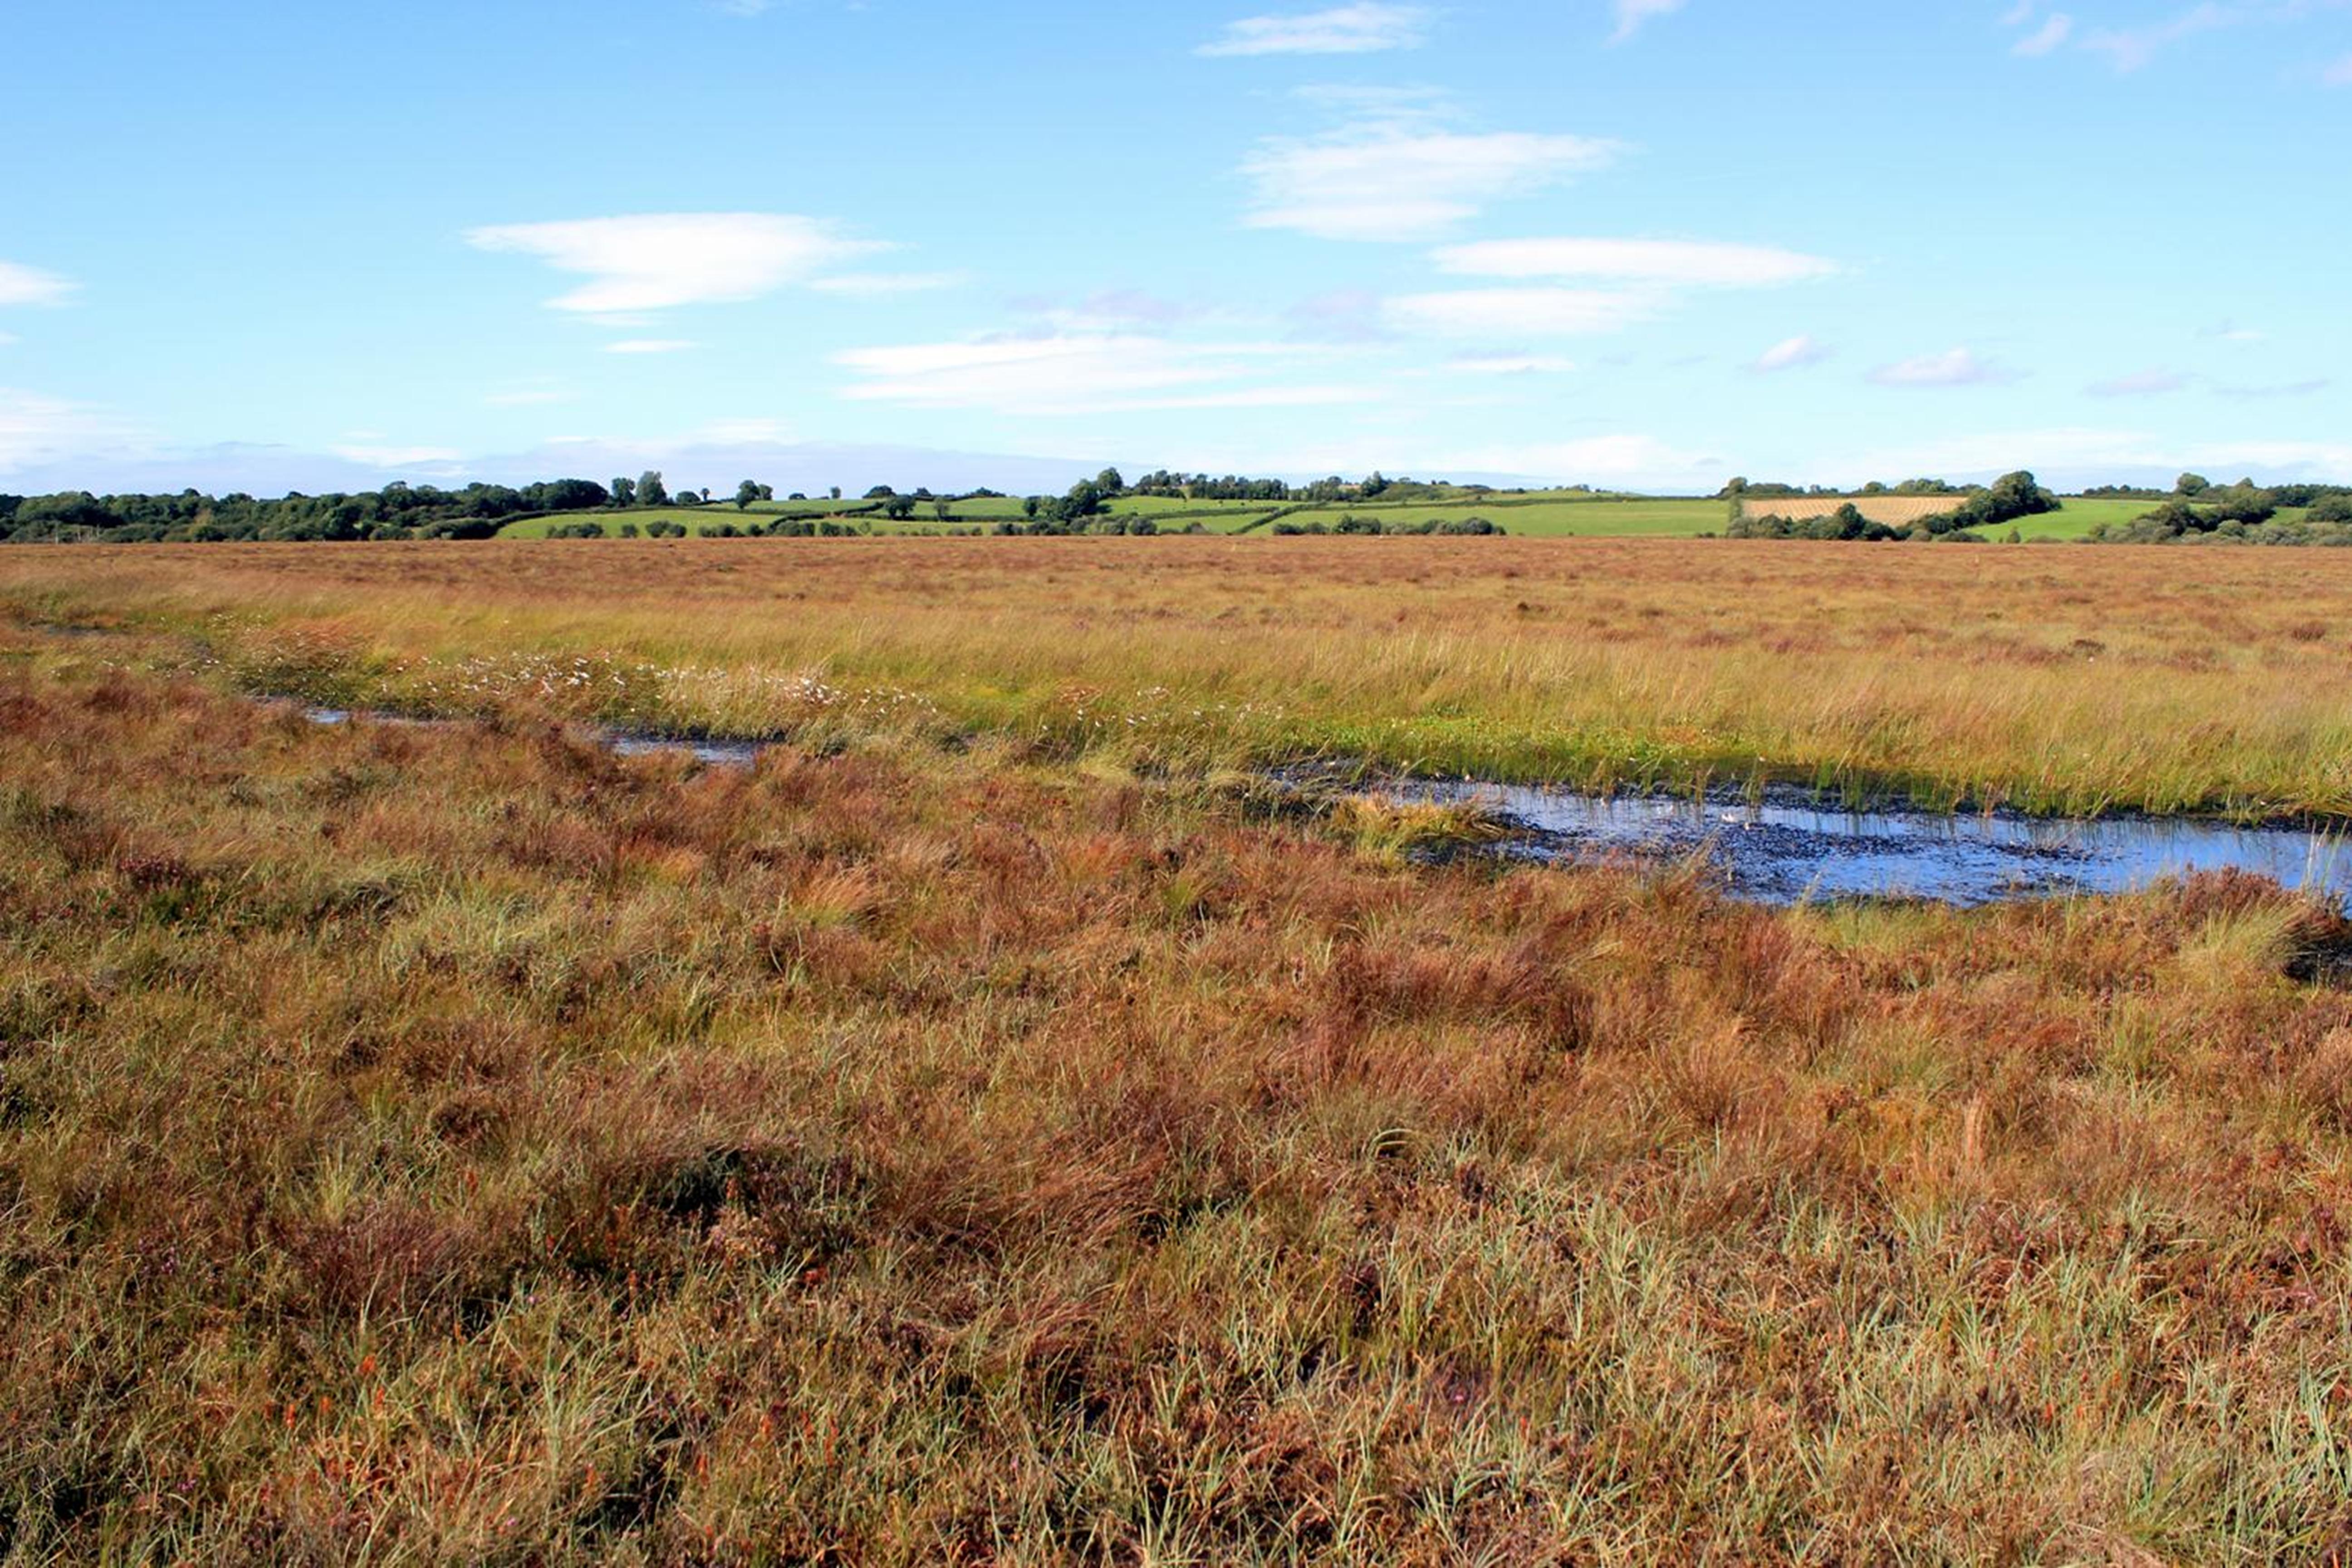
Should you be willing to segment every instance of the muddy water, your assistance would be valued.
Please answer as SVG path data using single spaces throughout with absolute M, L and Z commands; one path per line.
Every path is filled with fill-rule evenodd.
M 1597 795 L 1557 789 L 1468 782 L 1391 780 L 1366 793 L 1400 800 L 1479 803 L 1521 830 L 1500 847 L 1507 855 L 1552 863 L 1622 857 L 1663 864 L 1703 857 L 1736 896 L 1772 904 L 1895 895 L 1969 906 L 2024 897 L 2131 891 L 2169 877 L 2234 868 L 2352 908 L 2352 837 L 2297 828 L 2249 827 L 2184 818 L 2029 818 L 2008 814 L 1962 815 L 1902 810 L 1844 812 L 1793 790 L 1770 794 L 1762 803 Z M 762 742 L 607 732 L 604 738 L 618 755 L 679 754 L 713 766 L 749 766 L 764 748 Z M 354 716 L 341 710 L 305 709 L 315 723 L 343 723 Z
M 1768 796 L 1761 804 L 1599 796 L 1550 789 L 1473 784 L 1416 782 L 1383 790 L 1393 798 L 1481 802 L 1526 830 L 1511 852 L 1549 861 L 1621 855 L 1664 861 L 1703 856 L 1738 896 L 1777 904 L 1846 897 L 1902 895 L 1968 906 L 2019 897 L 2130 891 L 2166 878 L 2230 868 L 2252 872 L 2343 903 L 2352 899 L 2352 840 L 2307 829 L 2240 826 L 2196 819 L 2133 817 L 2074 819 L 1899 811 L 1848 812 L 1790 792 Z

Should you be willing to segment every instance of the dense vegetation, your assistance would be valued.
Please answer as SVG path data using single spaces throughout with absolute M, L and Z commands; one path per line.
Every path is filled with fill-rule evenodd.
M 2352 487 L 2309 485 L 2259 487 L 2249 478 L 2227 486 L 2213 486 L 2200 475 L 2183 474 L 2173 491 L 2158 507 L 2127 522 L 2102 524 L 2088 536 L 2097 542 L 2132 543 L 2199 542 L 2352 546 Z M 2299 508 L 2302 515 L 2291 521 L 2278 516 L 2283 508 Z
M 1727 493 L 1732 514 L 1727 531 L 1733 538 L 1885 541 L 1901 539 L 1981 540 L 1975 530 L 2000 525 L 2058 510 L 2059 498 L 2040 485 L 2031 472 L 2021 470 L 2004 476 L 1986 487 L 1962 490 L 1933 481 L 1913 481 L 1903 487 L 1866 489 L 1864 495 L 1953 496 L 1951 509 L 1927 515 L 1900 527 L 1870 519 L 1852 501 L 1818 517 L 1792 518 L 1767 510 L 1750 512 L 1749 497 L 1775 492 L 1756 489 L 1738 480 Z M 1769 509 L 1769 500 L 1758 503 Z
M 783 573 L 773 552 L 214 549 L 111 557 L 72 582 L 68 553 L 15 556 L 0 586 L 0 1539 L 23 1561 L 675 1563 L 2313 1561 L 2347 1537 L 2352 1116 L 2351 931 L 2327 913 L 2240 879 L 1968 913 L 1896 905 L 1770 912 L 1724 902 L 1696 875 L 1417 866 L 1400 848 L 1475 836 L 1475 817 L 1377 806 L 1302 811 L 1126 721 L 1243 653 L 1309 705 L 1338 673 L 1478 704 L 1475 672 L 1434 646 L 1427 670 L 1380 668 L 1500 593 L 1513 681 L 1543 679 L 1534 648 L 1561 637 L 1589 667 L 1612 628 L 1671 628 L 1633 546 L 1549 575 L 1516 541 L 1410 557 L 1306 540 L 1203 604 L 1198 579 L 1151 586 L 1130 551 L 1023 547 L 1001 582 L 955 547 L 846 548 Z M 2130 554 L 2093 556 L 2090 610 L 2031 594 L 2035 555 L 2002 552 L 1983 588 L 1937 576 L 1943 555 L 1727 546 L 1756 607 L 1788 638 L 1874 615 L 1887 686 L 1841 679 L 1835 642 L 1705 651 L 1843 693 L 1849 737 L 1930 738 L 1898 694 L 1921 655 L 1995 700 L 2040 668 L 1930 636 L 1983 625 L 2062 648 L 2078 613 L 2181 653 L 2218 612 L 2259 670 L 2286 664 L 2260 630 L 2324 588 L 2218 561 L 2229 598 L 2164 589 Z M 805 629 L 836 651 L 941 618 L 920 691 L 806 665 L 764 724 L 788 739 L 749 770 L 612 755 L 565 722 L 660 711 L 669 675 L 583 651 L 647 635 L 740 660 L 746 628 Z M 484 724 L 320 726 L 232 695 L 257 684 L 356 699 L 437 646 L 459 652 L 441 700 Z M 975 728 L 948 713 L 953 674 L 1017 683 L 1044 658 L 1058 720 Z M 2247 689 L 2175 672 L 2203 714 L 2138 733 L 2163 747 L 2243 719 Z M 257 595 L 273 561 L 320 572 Z

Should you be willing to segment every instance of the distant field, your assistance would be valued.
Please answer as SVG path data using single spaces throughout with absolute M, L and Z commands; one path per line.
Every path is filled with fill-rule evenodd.
M 1486 517 L 1516 536 L 1608 538 L 1691 537 L 1722 531 L 1727 520 L 1725 502 L 1714 498 L 1653 498 L 1494 490 L 1441 501 L 1388 502 L 1378 500 L 1311 506 L 1260 501 L 1192 500 L 1159 496 L 1124 496 L 1109 507 L 1110 517 L 1150 516 L 1164 531 L 1176 531 L 1196 523 L 1208 532 L 1261 535 L 1275 520 L 1330 530 L 1349 515 L 1376 519 L 1391 525 Z M 588 511 L 517 520 L 500 530 L 499 538 L 542 539 L 558 524 L 597 521 L 615 534 L 624 523 L 674 522 L 698 535 L 782 517 L 829 518 L 877 534 L 925 533 L 1024 519 L 1022 498 L 1000 497 L 955 501 L 942 522 L 932 501 L 922 501 L 905 521 L 885 518 L 878 502 L 856 500 L 757 503 L 743 512 L 723 500 L 701 507 Z M 1822 515 L 1852 498 L 1869 518 L 1897 526 L 1951 508 L 1957 497 L 1790 497 L 1751 500 L 1749 509 L 1798 519 Z M 2097 522 L 2126 522 L 2154 508 L 2147 500 L 2070 498 L 2058 511 L 2013 524 L 2024 541 L 2080 539 Z
M 1949 511 L 1967 498 L 1963 496 L 1833 495 L 1790 497 L 1754 497 L 1743 500 L 1743 514 L 1751 519 L 1775 516 L 1801 521 L 1829 515 L 1852 503 L 1867 520 L 1897 528 Z
M 1718 500 L 1601 499 L 1560 500 L 1499 491 L 1486 496 L 1441 503 L 1418 503 L 1396 508 L 1363 502 L 1294 511 L 1283 521 L 1304 525 L 1319 522 L 1328 529 L 1350 514 L 1377 519 L 1390 524 L 1486 517 L 1514 535 L 1532 537 L 1601 537 L 1688 536 L 1722 528 L 1726 520 L 1726 505 Z

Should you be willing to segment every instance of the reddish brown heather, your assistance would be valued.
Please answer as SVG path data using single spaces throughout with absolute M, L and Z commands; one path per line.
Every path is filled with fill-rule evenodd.
M 1725 902 L 1692 876 L 1396 865 L 1233 794 L 1045 762 L 993 742 L 956 755 L 898 742 L 775 752 L 744 772 L 622 758 L 546 726 L 325 728 L 119 665 L 122 651 L 19 632 L 0 663 L 0 1539 L 21 1559 L 859 1562 L 2309 1561 L 2347 1528 L 2352 1027 L 2342 924 L 2261 884 L 2214 879 L 2116 901 L 1771 912 Z M 383 555 L 323 551 L 299 572 L 365 577 Z M 295 570 L 266 550 L 204 561 L 228 575 Z

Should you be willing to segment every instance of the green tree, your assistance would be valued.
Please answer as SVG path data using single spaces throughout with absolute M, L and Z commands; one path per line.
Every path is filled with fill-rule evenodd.
M 639 477 L 635 487 L 637 504 L 648 507 L 657 507 L 667 504 L 670 498 L 659 470 L 646 470 Z
M 747 479 L 740 483 L 733 500 L 739 510 L 743 510 L 755 501 L 765 501 L 772 499 L 772 488 Z
M 2184 472 L 2179 476 L 2174 488 L 2174 494 L 2181 496 L 2197 496 L 2210 489 L 2210 482 L 2203 476 L 2193 472 Z
M 635 504 L 636 483 L 625 477 L 615 477 L 610 485 L 610 504 L 616 508 L 626 508 Z

